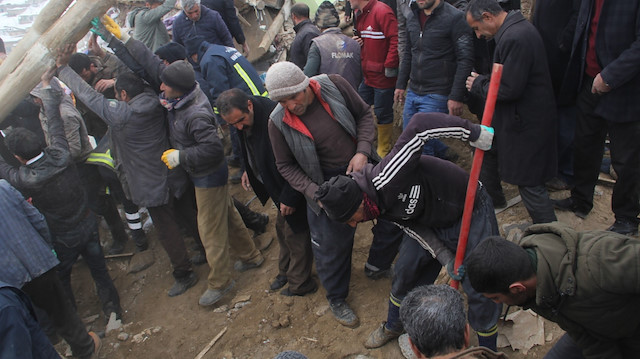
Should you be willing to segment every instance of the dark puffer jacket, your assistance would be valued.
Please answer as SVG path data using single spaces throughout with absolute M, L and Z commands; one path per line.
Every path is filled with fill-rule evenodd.
M 234 46 L 232 37 L 220 14 L 216 11 L 210 9 L 205 6 L 201 6 L 201 15 L 199 21 L 191 21 L 185 14 L 183 10 L 176 18 L 173 25 L 173 41 L 178 43 L 184 46 L 187 39 L 198 35 L 204 37 L 207 42 L 233 47 Z

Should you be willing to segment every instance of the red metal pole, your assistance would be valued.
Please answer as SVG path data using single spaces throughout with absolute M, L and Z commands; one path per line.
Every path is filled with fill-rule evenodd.
M 462 263 L 465 255 L 472 214 L 474 206 L 475 198 L 479 176 L 484 156 L 484 150 L 476 149 L 474 155 L 468 185 L 467 189 L 464 209 L 462 219 L 462 223 L 458 241 L 458 245 L 454 265 L 454 273 L 458 274 L 458 269 Z M 492 72 L 482 120 L 481 124 L 490 128 L 494 112 L 503 68 L 503 64 L 493 63 Z M 451 284 L 453 288 L 458 289 L 459 281 L 453 280 Z

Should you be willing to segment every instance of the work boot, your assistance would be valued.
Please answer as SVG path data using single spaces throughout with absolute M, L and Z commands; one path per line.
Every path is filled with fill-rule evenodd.
M 266 226 L 269 221 L 268 215 L 255 212 L 241 202 L 234 198 L 233 197 L 234 205 L 238 211 L 241 216 L 244 223 L 247 228 L 254 231 L 254 235 L 260 235 L 266 231 Z
M 315 293 L 318 289 L 318 286 L 316 282 L 311 278 L 309 278 L 305 284 L 305 285 L 301 286 L 300 290 L 298 291 L 291 291 L 290 287 L 283 289 L 280 293 L 281 295 L 288 296 L 304 296 L 307 294 L 311 294 Z
M 344 326 L 351 328 L 357 327 L 359 323 L 359 319 L 350 307 L 345 301 L 339 301 L 330 303 L 330 308 L 335 318 L 338 322 Z
M 120 254 L 124 252 L 125 242 L 119 241 L 114 240 L 111 247 L 108 251 L 107 254 L 110 255 L 115 255 Z
M 380 326 L 371 333 L 365 342 L 364 347 L 368 349 L 373 349 L 378 348 L 383 346 L 392 340 L 399 337 L 403 333 L 394 331 L 387 329 L 385 325 L 387 323 L 382 323 L 382 325 Z
M 148 249 L 148 241 L 145 233 L 143 229 L 139 229 L 135 230 L 131 230 L 131 236 L 136 246 L 136 252 L 140 252 L 144 251 Z
M 199 305 L 204 306 L 210 306 L 216 303 L 227 293 L 234 287 L 235 281 L 231 280 L 229 284 L 221 289 L 207 289 L 202 295 L 199 300 Z
M 177 296 L 182 294 L 188 289 L 194 286 L 198 282 L 198 278 L 196 274 L 191 271 L 188 275 L 183 278 L 177 279 L 172 287 L 168 292 L 168 296 L 171 297 Z
M 380 269 L 374 270 L 365 265 L 364 270 L 365 276 L 370 279 L 373 280 L 377 280 L 383 278 L 389 278 L 392 276 L 392 272 L 391 268 L 385 269 Z
M 613 225 L 606 229 L 609 231 L 621 234 L 630 236 L 634 236 L 638 234 L 638 224 L 636 221 L 630 220 L 621 219 L 621 220 L 616 219 Z
M 377 124 L 377 152 L 380 157 L 383 158 L 391 151 L 392 145 L 392 141 L 393 123 L 387 124 Z
M 198 266 L 207 263 L 206 255 L 204 251 L 197 251 L 190 259 L 190 261 L 192 264 Z
M 591 209 L 587 209 L 586 206 L 581 206 L 571 197 L 559 200 L 552 200 L 553 207 L 560 210 L 565 211 L 570 211 L 574 213 L 578 217 L 583 219 L 586 218 Z
M 275 291 L 284 287 L 288 282 L 288 280 L 286 276 L 277 275 L 275 279 L 270 285 L 270 290 Z
M 244 262 L 239 260 L 234 263 L 234 269 L 239 272 L 243 272 L 252 269 L 260 267 L 264 261 L 264 257 L 262 255 L 259 260 L 255 262 Z

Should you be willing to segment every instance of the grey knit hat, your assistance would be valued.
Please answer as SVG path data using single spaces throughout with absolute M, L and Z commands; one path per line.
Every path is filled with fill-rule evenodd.
M 314 21 L 317 27 L 321 29 L 325 29 L 339 26 L 340 22 L 339 14 L 334 5 L 329 1 L 323 1 L 319 6 L 316 12 L 315 16 Z
M 185 60 L 178 60 L 167 66 L 161 74 L 160 77 L 163 83 L 176 90 L 186 93 L 192 90 L 196 82 L 195 75 L 192 65 Z
M 274 101 L 279 101 L 279 100 L 293 95 L 302 91 L 309 86 L 309 79 L 298 66 L 291 62 L 284 61 L 273 64 L 268 70 L 266 74 L 265 85 L 269 93 L 269 98 Z

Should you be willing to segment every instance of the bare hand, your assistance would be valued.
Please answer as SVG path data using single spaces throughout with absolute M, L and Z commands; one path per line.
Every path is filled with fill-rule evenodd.
M 282 203 L 280 203 L 280 212 L 283 216 L 287 216 L 292 214 L 296 211 L 295 207 L 291 207 L 286 205 Z
M 56 58 L 56 66 L 59 67 L 68 65 L 71 55 L 75 53 L 76 51 L 76 45 L 74 44 L 68 44 L 66 45 L 65 45 L 59 49 L 58 54 Z
M 395 89 L 394 94 L 394 103 L 402 103 L 404 102 L 404 98 L 405 90 L 401 89 Z
M 368 160 L 367 156 L 361 153 L 356 153 L 352 158 L 349 163 L 346 173 L 347 175 L 353 172 L 357 172 L 363 169 L 366 164 L 367 164 Z
M 244 190 L 245 189 L 247 191 L 251 191 L 252 189 L 251 185 L 249 181 L 247 172 L 246 171 L 242 173 L 241 180 L 241 184 Z
M 57 69 L 57 67 L 55 66 L 53 66 L 47 70 L 41 77 L 43 88 L 49 87 L 51 79 L 52 79 Z
M 471 91 L 471 89 L 475 80 L 479 75 L 479 74 L 475 72 L 471 72 L 471 75 L 467 78 L 466 83 L 466 89 L 469 91 Z
M 598 73 L 594 79 L 592 87 L 591 92 L 595 94 L 603 94 L 608 92 L 612 90 L 611 89 L 607 83 L 605 82 L 600 73 Z
M 94 87 L 97 91 L 101 93 L 110 88 L 114 87 L 115 83 L 115 79 L 102 79 L 98 81 Z
M 96 56 L 103 58 L 105 57 L 105 51 L 98 45 L 97 40 L 97 36 L 94 32 L 91 36 L 88 43 L 88 48 L 91 53 Z
M 352 39 L 356 41 L 361 46 L 363 46 L 363 40 L 358 36 L 353 36 Z
M 462 115 L 463 109 L 463 103 L 458 101 L 452 100 L 448 100 L 447 103 L 448 110 L 450 115 L 458 116 Z
M 246 41 L 243 45 L 242 43 L 242 50 L 244 57 L 248 57 L 250 52 L 250 49 L 247 42 Z

